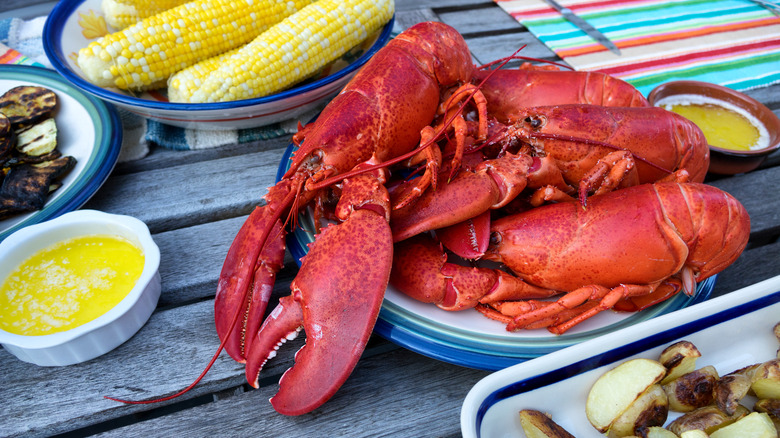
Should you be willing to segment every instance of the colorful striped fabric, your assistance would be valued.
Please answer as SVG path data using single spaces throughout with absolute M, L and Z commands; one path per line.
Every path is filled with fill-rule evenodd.
M 577 70 L 601 71 L 621 78 L 631 83 L 646 95 L 657 85 L 673 80 L 697 80 L 716 83 L 741 91 L 780 82 L 780 18 L 765 8 L 749 0 L 557 0 L 602 32 L 620 48 L 621 55 L 614 54 L 596 42 L 565 19 L 542 0 L 495 0 L 498 5 L 515 18 L 572 67 Z
M 40 67 L 44 67 L 43 65 L 33 60 L 13 49 L 1 43 L 0 44 L 0 64 L 10 64 L 31 65 Z

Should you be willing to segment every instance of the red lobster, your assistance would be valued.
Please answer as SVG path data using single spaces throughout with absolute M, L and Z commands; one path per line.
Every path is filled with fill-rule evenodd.
M 231 357 L 246 364 L 247 380 L 257 387 L 258 373 L 282 341 L 303 328 L 307 335 L 307 343 L 297 354 L 295 364 L 281 378 L 279 391 L 270 401 L 281 414 L 296 415 L 311 411 L 331 397 L 346 379 L 356 364 L 373 329 L 388 281 L 393 255 L 392 239 L 389 226 L 389 197 L 383 185 L 386 171 L 379 170 L 348 177 L 348 171 L 387 162 L 414 150 L 419 143 L 421 131 L 434 120 L 442 89 L 469 83 L 473 72 L 470 54 L 463 38 L 451 27 L 438 23 L 421 23 L 406 30 L 377 53 L 325 109 L 313 125 L 306 126 L 295 138 L 295 142 L 306 139 L 295 153 L 289 170 L 278 184 L 270 189 L 264 206 L 254 211 L 237 235 L 229 251 L 221 272 L 215 302 L 215 319 L 218 333 Z M 313 201 L 319 205 L 328 195 L 324 187 L 343 179 L 333 193 L 341 196 L 335 212 L 341 223 L 329 226 L 318 235 L 291 286 L 292 294 L 281 299 L 279 304 L 260 325 L 284 251 L 282 218 L 297 214 L 296 209 Z
M 552 332 L 559 334 L 602 311 L 613 308 L 635 311 L 666 299 L 683 289 L 689 295 L 695 291 L 695 283 L 716 274 L 732 263 L 741 253 L 749 239 L 750 219 L 743 206 L 729 194 L 708 185 L 693 183 L 658 183 L 631 187 L 590 198 L 586 209 L 575 203 L 550 204 L 499 219 L 491 227 L 491 243 L 483 259 L 504 264 L 515 276 L 496 269 L 469 267 L 449 263 L 440 245 L 428 234 L 419 235 L 397 244 L 390 284 L 415 299 L 436 304 L 446 310 L 459 310 L 477 306 L 488 316 L 508 323 L 507 330 L 546 327 Z M 565 294 L 556 301 L 538 301 L 561 293 Z M 524 300 L 514 303 L 503 303 L 508 300 Z
M 546 200 L 574 200 L 569 194 L 578 192 L 582 200 L 590 193 L 604 193 L 618 188 L 670 178 L 674 180 L 683 171 L 682 181 L 703 182 L 709 163 L 709 148 L 702 132 L 695 124 L 676 114 L 656 107 L 611 107 L 591 105 L 556 105 L 514 110 L 514 115 L 505 119 L 508 123 L 492 141 L 523 141 L 531 152 L 510 153 L 479 163 L 473 171 L 463 170 L 449 184 L 425 193 L 412 205 L 393 211 L 391 224 L 395 241 L 400 241 L 423 232 L 450 226 L 477 217 L 489 209 L 502 208 L 527 188 L 538 189 L 532 202 L 535 206 Z M 472 240 L 480 242 L 480 249 L 464 248 L 460 255 L 471 259 L 483 251 L 487 241 L 486 229 L 475 229 Z

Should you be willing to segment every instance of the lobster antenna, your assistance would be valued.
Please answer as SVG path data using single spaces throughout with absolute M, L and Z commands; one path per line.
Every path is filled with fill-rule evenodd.
M 515 54 L 491 62 L 477 67 L 479 69 L 484 70 L 488 69 L 494 65 L 498 63 L 503 63 L 498 67 L 499 69 L 507 63 L 512 60 L 520 59 L 521 60 L 543 63 L 560 67 L 565 68 L 569 70 L 574 70 L 574 68 L 566 64 L 560 63 L 553 61 L 538 58 L 528 57 L 516 55 L 517 51 Z M 524 45 L 520 50 L 525 47 Z
M 646 159 L 627 149 L 605 142 L 597 140 L 557 134 L 541 133 L 531 133 L 529 138 L 537 138 L 559 140 L 574 142 L 578 142 L 605 147 L 630 153 L 634 158 L 650 166 L 668 174 L 675 173 L 672 171 L 662 167 Z
M 456 117 L 460 115 L 467 104 L 472 100 L 474 95 L 494 73 L 496 71 L 506 65 L 510 60 L 515 59 L 517 53 L 527 46 L 523 45 L 510 56 L 493 62 L 492 64 L 498 62 L 500 66 L 492 71 L 472 90 L 463 92 L 469 92 L 469 96 L 465 99 L 458 110 L 442 125 L 442 129 L 428 141 L 407 153 L 378 164 L 369 166 L 359 169 L 355 169 L 345 173 L 325 179 L 313 185 L 311 189 L 320 189 L 350 177 L 378 169 L 385 168 L 410 158 L 439 140 L 441 136 L 452 123 Z
M 220 343 L 218 348 L 202 372 L 189 386 L 174 394 L 160 398 L 149 400 L 142 400 L 138 401 L 128 400 L 107 396 L 103 398 L 110 400 L 127 404 L 150 404 L 167 401 L 178 397 L 186 393 L 198 384 L 210 370 L 223 350 L 230 336 L 228 334 Z M 287 205 L 296 202 L 303 182 L 299 182 L 297 190 L 291 190 L 289 194 L 283 199 L 282 205 Z M 232 333 L 232 331 L 239 319 L 241 312 L 237 311 L 231 321 L 230 328 L 228 333 Z M 263 246 L 267 240 L 272 226 L 264 230 L 259 241 L 263 242 Z M 248 297 L 250 285 L 245 288 L 242 298 L 242 302 L 246 302 Z M 271 217 L 273 223 L 280 219 L 282 208 Z

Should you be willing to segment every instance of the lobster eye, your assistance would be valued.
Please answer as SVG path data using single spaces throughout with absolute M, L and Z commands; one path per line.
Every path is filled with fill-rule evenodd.
M 502 235 L 498 231 L 491 233 L 490 238 L 490 246 L 495 246 L 500 245 L 503 239 Z
M 321 149 L 316 149 L 310 152 L 307 162 L 310 164 L 317 164 L 322 160 L 323 154 L 323 150 Z
M 542 126 L 543 125 L 543 121 L 541 117 L 537 117 L 527 116 L 524 121 L 529 124 L 532 128 L 538 128 Z

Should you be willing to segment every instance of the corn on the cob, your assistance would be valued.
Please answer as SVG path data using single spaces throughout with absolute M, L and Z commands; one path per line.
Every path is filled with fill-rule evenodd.
M 115 29 L 120 30 L 138 22 L 143 19 L 185 3 L 191 0 L 103 0 L 101 4 L 101 8 L 107 23 Z
M 319 0 L 275 25 L 225 60 L 219 68 L 208 74 L 196 88 L 190 88 L 197 80 L 183 80 L 176 74 L 169 79 L 168 98 L 173 102 L 189 102 L 196 103 L 229 101 L 264 96 L 283 89 L 311 75 L 372 35 L 391 19 L 394 9 L 393 0 Z
M 77 62 L 89 81 L 101 87 L 115 87 L 127 90 L 144 90 L 163 86 L 170 75 L 201 60 L 230 50 L 251 40 L 274 24 L 313 1 L 312 0 L 197 0 L 176 7 L 145 19 L 123 30 L 98 39 L 79 51 Z

